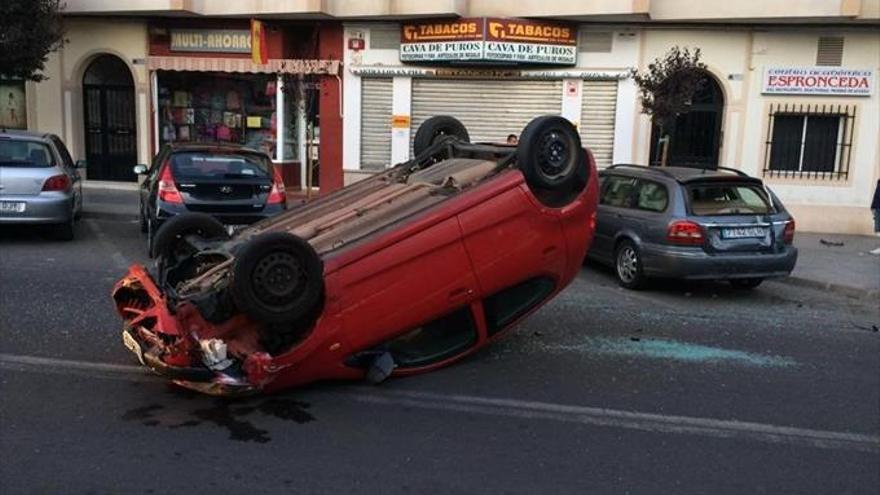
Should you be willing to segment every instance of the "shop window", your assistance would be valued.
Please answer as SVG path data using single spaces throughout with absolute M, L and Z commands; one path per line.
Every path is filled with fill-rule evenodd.
M 771 105 L 768 128 L 768 138 L 766 142 L 766 161 L 763 175 L 774 177 L 818 178 L 825 179 L 846 179 L 848 174 L 855 112 L 855 108 L 851 106 L 835 105 Z
M 537 277 L 503 290 L 485 299 L 484 304 L 488 335 L 493 335 L 506 327 L 518 318 L 522 316 L 545 300 L 555 289 L 555 284 L 552 279 L 545 277 Z
M 27 111 L 25 85 L 23 80 L 5 80 L 0 80 L 0 128 L 5 129 L 27 129 Z
M 162 143 L 175 142 L 188 142 L 238 144 L 265 152 L 274 158 L 276 154 L 276 80 L 275 75 L 175 72 L 161 71 L 159 77 L 160 139 Z

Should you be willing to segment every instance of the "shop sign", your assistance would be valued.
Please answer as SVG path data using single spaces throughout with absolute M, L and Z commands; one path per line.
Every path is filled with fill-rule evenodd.
M 870 96 L 874 86 L 874 73 L 873 69 L 856 70 L 852 69 L 827 67 L 765 67 L 762 94 L 814 95 L 853 96 Z
M 601 71 L 560 69 L 538 70 L 503 69 L 478 69 L 451 67 L 441 67 L 381 66 L 375 66 L 353 66 L 348 69 L 355 75 L 369 77 L 431 77 L 455 79 L 552 79 L 613 80 L 624 79 L 628 77 L 628 71 Z
M 401 31 L 400 60 L 406 62 L 431 62 L 480 61 L 488 63 L 575 65 L 577 55 L 577 29 L 573 26 L 559 23 L 518 19 L 490 18 L 464 18 L 455 20 L 403 24 Z
M 170 34 L 170 51 L 187 52 L 251 53 L 251 30 L 220 30 L 198 29 L 171 29 Z

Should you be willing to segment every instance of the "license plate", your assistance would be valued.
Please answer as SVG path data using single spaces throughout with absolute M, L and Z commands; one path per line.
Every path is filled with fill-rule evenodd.
M 26 202 L 20 202 L 0 201 L 0 212 L 5 213 L 23 213 L 26 208 Z
M 743 228 L 728 228 L 722 229 L 722 237 L 726 239 L 755 238 L 763 238 L 766 234 L 766 230 L 761 227 L 747 227 Z
M 143 356 L 143 351 L 140 344 L 132 337 L 128 331 L 123 331 L 122 334 L 124 344 L 131 352 L 135 354 L 141 364 L 145 366 L 145 362 Z

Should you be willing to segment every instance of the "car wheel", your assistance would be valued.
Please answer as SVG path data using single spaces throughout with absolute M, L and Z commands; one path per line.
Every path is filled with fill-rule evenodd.
M 69 241 L 73 240 L 75 235 L 74 228 L 75 221 L 72 215 L 71 218 L 65 223 L 59 224 L 54 226 L 53 232 L 56 239 L 63 241 Z
M 206 240 L 221 239 L 228 239 L 228 233 L 226 227 L 217 220 L 209 215 L 201 213 L 184 213 L 167 220 L 155 233 L 152 242 L 148 242 L 151 257 L 161 257 L 169 261 L 182 258 L 192 254 L 193 248 L 183 239 L 189 235 L 196 235 Z M 152 228 L 149 229 L 148 240 L 152 234 Z
M 623 287 L 634 290 L 642 288 L 645 282 L 640 254 L 635 244 L 630 241 L 623 241 L 618 247 L 616 251 L 615 261 L 615 269 L 619 283 Z
M 140 209 L 139 218 L 140 222 L 140 229 L 141 233 L 148 233 L 149 229 L 148 223 L 146 217 L 146 216 L 143 211 L 143 209 Z
M 453 117 L 449 116 L 434 116 L 424 121 L 419 127 L 414 138 L 413 145 L 414 156 L 418 156 L 426 149 L 430 147 L 437 139 L 443 136 L 456 136 L 460 141 L 470 142 L 468 131 L 460 121 Z
M 517 163 L 531 188 L 549 190 L 563 190 L 567 192 L 582 181 L 579 172 L 583 165 L 584 154 L 577 130 L 571 122 L 561 116 L 543 116 L 532 120 L 522 132 L 517 149 Z
M 267 324 L 294 323 L 313 313 L 320 303 L 324 291 L 323 264 L 318 254 L 308 242 L 290 233 L 276 232 L 257 236 L 243 245 L 234 262 L 231 290 L 233 300 L 238 308 L 252 319 Z
M 735 289 L 745 290 L 749 290 L 753 289 L 757 287 L 763 282 L 763 278 L 745 278 L 741 279 L 730 279 L 729 282 Z

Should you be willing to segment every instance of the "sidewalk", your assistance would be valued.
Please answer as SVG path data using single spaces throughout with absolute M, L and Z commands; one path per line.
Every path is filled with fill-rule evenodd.
M 795 234 L 795 245 L 798 249 L 799 255 L 796 267 L 789 278 L 784 280 L 791 283 L 842 293 L 853 297 L 864 298 L 880 298 L 880 256 L 870 255 L 869 251 L 880 246 L 880 237 L 873 236 L 803 233 Z

